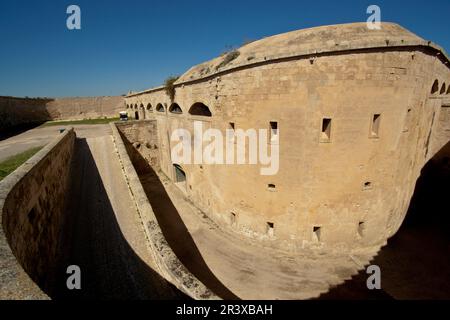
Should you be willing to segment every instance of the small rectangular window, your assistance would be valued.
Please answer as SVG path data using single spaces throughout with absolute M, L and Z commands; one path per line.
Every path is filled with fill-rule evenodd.
M 267 222 L 267 233 L 269 236 L 273 236 L 274 234 L 274 223 L 272 222 Z
M 236 214 L 233 212 L 231 212 L 230 215 L 230 224 L 231 226 L 235 226 L 236 224 Z
M 372 120 L 370 132 L 370 137 L 373 138 L 378 138 L 379 136 L 380 123 L 381 119 L 381 114 L 374 114 Z
M 233 122 L 229 122 L 228 127 L 226 131 L 227 137 L 228 140 L 229 138 L 229 141 L 234 141 L 235 139 L 235 123 Z
M 322 122 L 321 135 L 321 142 L 329 142 L 331 139 L 331 123 L 332 119 L 330 118 L 323 118 Z
M 365 228 L 365 223 L 364 221 L 360 221 L 358 224 L 358 232 L 359 236 L 363 237 Z
M 275 191 L 276 189 L 276 185 L 274 184 L 268 184 L 268 190 L 271 191 Z
M 410 108 L 408 108 L 407 111 L 406 118 L 405 116 L 405 121 L 404 125 L 403 132 L 408 132 L 409 130 L 409 129 L 411 114 L 412 109 Z
M 278 137 L 278 123 L 273 121 L 271 121 L 270 124 L 270 141 L 272 142 L 277 141 Z

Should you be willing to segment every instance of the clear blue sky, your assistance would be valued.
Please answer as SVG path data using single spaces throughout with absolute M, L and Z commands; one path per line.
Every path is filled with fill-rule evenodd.
M 0 95 L 61 97 L 71 96 L 120 95 L 130 90 L 140 90 L 160 85 L 167 76 L 181 74 L 193 65 L 211 59 L 225 50 L 227 46 L 239 46 L 245 39 L 257 39 L 267 36 L 307 27 L 367 20 L 366 7 L 372 3 L 381 6 L 383 21 L 396 22 L 422 37 L 438 43 L 449 52 L 450 44 L 448 17 L 450 13 L 450 0 L 402 0 L 376 1 L 336 0 L 332 1 L 312 0 L 226 0 L 168 0 L 164 1 L 146 0 L 42 0 L 38 1 L 12 0 L 0 0 Z M 66 27 L 66 8 L 71 4 L 80 5 L 82 13 L 82 31 L 69 31 Z

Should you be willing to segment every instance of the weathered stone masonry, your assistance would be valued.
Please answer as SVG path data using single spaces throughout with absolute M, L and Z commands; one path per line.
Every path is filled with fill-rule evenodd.
M 381 30 L 368 30 L 364 22 L 300 30 L 256 41 L 239 48 L 232 58 L 225 55 L 191 68 L 175 84 L 175 98 L 172 102 L 162 87 L 131 94 L 126 97 L 126 105 L 132 116 L 137 112 L 139 119 L 156 119 L 160 169 L 175 182 L 176 169 L 170 158 L 172 130 L 185 127 L 192 133 L 194 120 L 203 122 L 205 128 L 240 129 L 279 127 L 280 169 L 276 176 L 261 176 L 257 165 L 181 165 L 186 175 L 186 196 L 210 217 L 223 226 L 265 241 L 269 244 L 294 251 L 305 246 L 357 247 L 382 244 L 397 231 L 404 217 L 417 179 L 424 164 L 449 141 L 448 116 L 450 74 L 448 57 L 440 47 L 415 35 L 395 24 L 384 23 Z
M 55 141 L 49 144 L 2 181 L 0 185 L 0 211 L 1 217 L 0 240 L 0 260 L 2 272 L 0 278 L 0 299 L 43 299 L 54 287 L 58 254 L 59 236 L 64 217 L 64 207 L 67 193 L 70 166 L 74 149 L 75 133 L 72 129 L 66 131 Z

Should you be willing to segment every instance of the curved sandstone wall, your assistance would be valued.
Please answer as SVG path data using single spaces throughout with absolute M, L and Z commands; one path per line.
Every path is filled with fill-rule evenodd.
M 45 147 L 0 183 L 0 210 L 1 218 L 0 241 L 0 261 L 2 273 L 0 279 L 0 299 L 46 299 L 50 289 L 54 287 L 54 280 L 59 240 L 59 234 L 64 214 L 64 201 L 68 185 L 70 165 L 74 149 L 75 133 L 71 128 L 60 135 L 56 140 Z
M 175 97 L 173 102 L 162 87 L 126 96 L 126 103 L 131 112 L 138 112 L 141 118 L 156 119 L 160 167 L 174 182 L 177 176 L 169 153 L 175 142 L 169 140 L 174 129 L 185 128 L 193 134 L 193 121 L 201 121 L 204 128 L 216 128 L 224 132 L 233 122 L 235 129 L 270 129 L 270 122 L 276 122 L 279 130 L 280 166 L 277 175 L 262 176 L 258 165 L 181 165 L 186 174 L 186 196 L 210 217 L 223 226 L 265 241 L 269 244 L 294 251 L 305 246 L 355 247 L 382 244 L 397 231 L 406 213 L 416 181 L 424 164 L 445 144 L 448 134 L 442 138 L 442 122 L 448 122 L 444 102 L 449 96 L 450 74 L 447 55 L 438 47 L 416 36 L 395 24 L 383 24 L 382 30 L 372 33 L 362 23 L 302 30 L 257 41 L 239 49 L 239 56 L 223 68 L 226 57 L 221 57 L 192 68 L 175 83 Z M 211 117 L 190 114 L 195 103 L 202 103 L 210 109 Z M 174 102 L 182 109 L 182 113 L 171 112 Z

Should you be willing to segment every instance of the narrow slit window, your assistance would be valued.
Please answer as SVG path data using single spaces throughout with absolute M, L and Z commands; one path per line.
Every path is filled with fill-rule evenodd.
M 365 227 L 365 223 L 364 221 L 360 221 L 358 224 L 358 233 L 360 237 L 363 237 L 364 235 Z
M 227 137 L 229 140 L 230 141 L 234 141 L 235 137 L 235 123 L 233 122 L 229 122 L 228 125 L 228 127 L 226 131 Z
M 370 133 L 370 137 L 373 138 L 378 138 L 379 136 L 380 125 L 381 119 L 381 114 L 374 114 L 372 120 Z
M 231 212 L 230 215 L 230 224 L 231 226 L 235 226 L 236 224 L 236 214 L 233 212 Z
M 324 142 L 329 142 L 331 138 L 331 123 L 332 119 L 330 118 L 323 118 L 322 122 L 321 135 L 321 141 Z
M 273 142 L 278 140 L 278 123 L 273 121 L 271 121 L 270 124 L 270 141 Z
M 313 240 L 316 242 L 320 242 L 321 240 L 321 231 L 322 227 L 318 226 L 314 226 L 313 229 Z
M 266 230 L 268 235 L 271 236 L 275 235 L 274 234 L 274 223 L 272 222 L 267 222 L 266 228 L 268 229 Z

